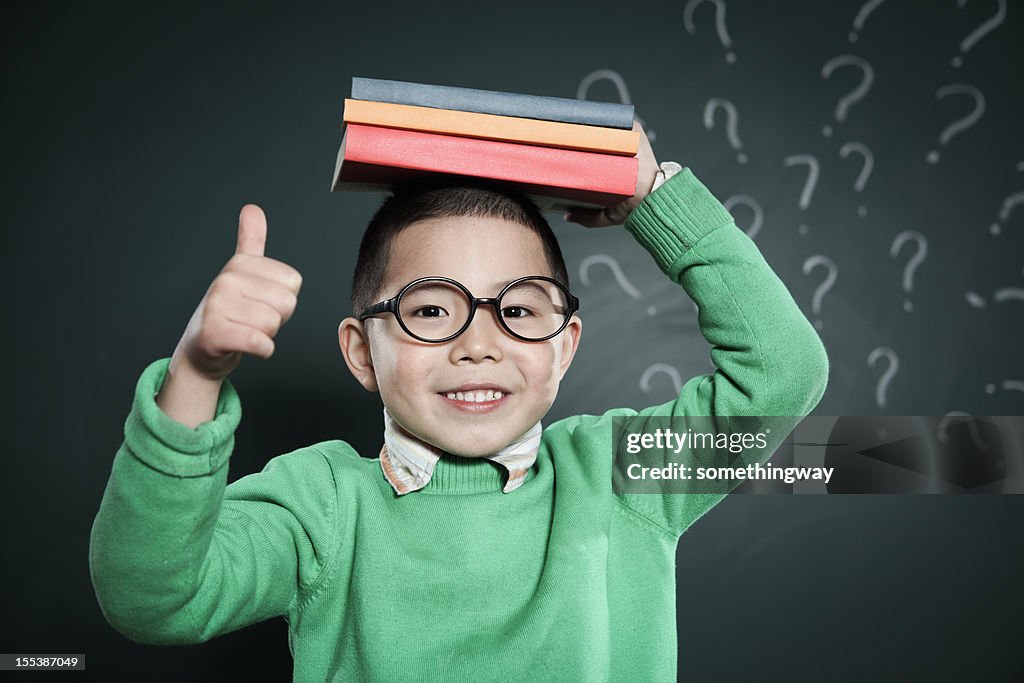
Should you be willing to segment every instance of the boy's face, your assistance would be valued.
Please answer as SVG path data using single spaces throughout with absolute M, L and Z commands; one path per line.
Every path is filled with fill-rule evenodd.
M 469 327 L 459 336 L 445 343 L 425 343 L 404 333 L 392 313 L 360 321 L 347 317 L 339 328 L 339 341 L 349 369 L 366 389 L 380 392 L 383 403 L 397 423 L 418 438 L 460 456 L 483 456 L 495 453 L 521 436 L 546 414 L 555 399 L 560 380 L 569 367 L 580 338 L 581 322 L 575 314 L 565 329 L 553 338 L 542 342 L 525 342 L 511 336 L 499 325 L 493 306 L 480 305 Z M 394 296 L 406 284 L 420 277 L 443 276 L 460 282 L 476 297 L 495 297 L 507 282 L 527 275 L 551 275 L 540 237 L 527 227 L 498 218 L 462 216 L 419 221 L 402 230 L 392 242 L 386 280 L 376 301 Z M 508 391 L 499 401 L 475 405 L 448 398 L 445 394 L 471 382 L 499 386 Z

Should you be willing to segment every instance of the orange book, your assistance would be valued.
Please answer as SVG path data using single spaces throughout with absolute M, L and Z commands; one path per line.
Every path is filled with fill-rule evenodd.
M 345 99 L 343 117 L 344 122 L 533 145 L 626 156 L 636 156 L 639 146 L 639 131 L 455 110 L 361 100 Z

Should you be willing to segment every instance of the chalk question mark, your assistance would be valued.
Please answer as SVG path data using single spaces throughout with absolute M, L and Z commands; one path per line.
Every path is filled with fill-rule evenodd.
M 1017 391 L 1024 392 L 1024 381 L 1016 380 L 1003 380 L 1000 384 L 1001 388 L 1008 391 Z M 993 384 L 990 383 L 985 386 L 985 392 L 991 395 L 995 393 L 997 387 Z
M 732 208 L 736 205 L 742 205 L 746 206 L 752 210 L 754 214 L 754 218 L 751 226 L 744 232 L 753 240 L 759 232 L 763 222 L 763 211 L 758 202 L 753 198 L 747 195 L 734 195 L 723 202 L 723 204 L 728 211 L 732 212 Z
M 684 24 L 688 33 L 692 35 L 696 35 L 696 27 L 693 21 L 693 16 L 695 8 L 704 2 L 711 2 L 715 7 L 715 17 L 717 34 L 723 46 L 728 49 L 732 47 L 732 42 L 726 30 L 725 21 L 726 6 L 723 0 L 690 0 L 684 7 Z M 726 55 L 726 61 L 731 64 L 736 62 L 736 55 L 730 51 Z
M 902 286 L 905 292 L 909 293 L 913 288 L 913 273 L 927 255 L 927 239 L 917 231 L 908 230 L 900 233 L 895 237 L 890 249 L 890 257 L 895 259 L 903 244 L 909 240 L 913 240 L 917 243 L 918 247 L 914 255 L 909 260 L 904 268 L 902 280 Z M 908 312 L 912 311 L 913 307 L 909 299 L 904 299 L 904 309 Z
M 833 286 L 837 278 L 838 273 L 838 269 L 834 262 L 826 256 L 822 255 L 815 255 L 808 258 L 803 265 L 803 272 L 806 276 L 815 268 L 819 266 L 825 267 L 827 271 L 826 277 L 823 281 L 816 289 L 812 299 L 812 310 L 816 315 L 820 315 L 821 311 L 821 301 L 823 297 Z M 822 326 L 821 319 L 816 319 L 814 325 L 816 329 L 821 330 Z
M 745 164 L 747 160 L 746 154 L 741 151 L 742 145 L 737 133 L 738 119 L 738 113 L 733 103 L 723 98 L 712 98 L 706 104 L 703 115 L 704 127 L 711 131 L 714 127 L 714 114 L 717 109 L 724 109 L 727 115 L 726 124 L 726 130 L 728 139 L 733 149 L 738 151 L 737 160 L 740 164 Z
M 647 368 L 643 373 L 640 379 L 640 386 L 643 391 L 648 394 L 652 393 L 651 378 L 658 373 L 666 374 L 672 382 L 675 394 L 680 394 L 682 387 L 682 380 L 678 371 L 674 366 L 663 363 L 655 363 Z
M 788 167 L 795 165 L 806 165 L 808 170 L 803 190 L 802 190 L 798 204 L 801 211 L 806 210 L 810 202 L 820 174 L 820 165 L 815 156 L 804 154 L 787 156 L 783 161 L 783 166 Z M 805 224 L 801 224 L 798 229 L 802 235 L 808 233 L 808 228 Z
M 869 366 L 873 367 L 879 358 L 884 357 L 888 360 L 888 366 L 879 381 L 876 387 L 876 403 L 881 408 L 886 408 L 886 394 L 888 385 L 899 369 L 899 359 L 895 352 L 886 347 L 876 347 L 869 355 L 867 361 Z
M 985 99 L 981 92 L 973 86 L 964 84 L 950 84 L 939 88 L 936 92 L 936 98 L 941 99 L 951 94 L 961 94 L 970 96 L 974 101 L 975 105 L 973 110 L 966 116 L 954 122 L 945 128 L 940 135 L 940 144 L 944 146 L 956 135 L 966 130 L 976 123 L 982 116 L 986 108 Z M 940 158 L 939 152 L 933 149 L 927 154 L 926 158 L 929 163 L 936 164 Z
M 611 81 L 615 87 L 621 103 L 626 104 L 632 104 L 625 81 L 619 73 L 610 69 L 601 69 L 590 72 L 582 79 L 577 89 L 577 99 L 586 101 L 590 87 L 596 82 L 603 80 Z M 634 118 L 644 129 L 649 141 L 654 142 L 656 138 L 654 130 L 647 130 L 644 120 L 634 112 Z
M 848 35 L 850 43 L 856 43 L 858 39 L 858 33 L 862 28 L 867 19 L 874 10 L 884 2 L 884 0 L 871 0 L 863 5 L 858 12 L 854 20 L 853 29 Z
M 869 149 L 862 143 L 850 141 L 846 143 L 839 151 L 840 156 L 845 158 L 852 152 L 856 152 L 862 156 L 863 162 L 861 170 L 854 185 L 855 192 L 859 193 L 863 190 L 872 171 L 874 162 L 873 155 Z M 858 207 L 858 215 L 863 219 L 866 215 L 866 207 L 862 205 Z
M 599 263 L 608 266 L 620 287 L 631 297 L 638 300 L 642 298 L 640 291 L 629 282 L 626 278 L 619 264 L 612 256 L 605 254 L 596 254 L 584 258 L 581 262 L 579 268 L 579 277 L 584 286 L 590 286 L 591 282 L 589 271 L 592 265 Z M 646 310 L 651 317 L 657 313 L 656 307 L 652 305 Z
M 1024 191 L 1012 194 L 1004 200 L 999 216 L 1000 221 L 1004 223 L 1009 220 L 1011 211 L 1018 205 L 1024 202 Z M 996 222 L 990 226 L 990 233 L 994 235 L 1000 234 L 1001 230 L 1000 223 Z
M 870 90 L 874 79 L 874 70 L 866 60 L 853 55 L 840 55 L 826 62 L 822 69 L 822 79 L 829 79 L 835 69 L 842 66 L 854 66 L 860 69 L 862 73 L 861 83 L 852 91 L 839 100 L 835 113 L 836 120 L 840 123 L 844 122 L 850 106 L 864 98 Z M 826 124 L 823 128 L 823 135 L 829 138 L 832 134 L 832 127 Z
M 1002 23 L 1006 16 L 1007 5 L 1005 0 L 997 0 L 998 7 L 995 15 L 979 26 L 973 31 L 961 42 L 960 51 L 965 54 L 983 37 L 996 28 Z M 960 55 L 956 55 L 951 61 L 953 67 L 958 68 L 962 65 L 963 61 Z M 966 4 L 967 0 L 957 0 L 958 9 L 962 9 Z
M 994 300 L 998 303 L 1013 300 L 1020 301 L 1024 301 L 1024 289 L 1013 287 L 1006 287 L 995 291 L 993 295 Z M 972 291 L 969 291 L 964 294 L 969 304 L 976 308 L 984 308 L 986 305 L 986 300 L 978 294 Z

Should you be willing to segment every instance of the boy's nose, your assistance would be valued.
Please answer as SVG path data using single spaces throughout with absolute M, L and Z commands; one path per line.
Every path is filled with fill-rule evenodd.
M 487 359 L 497 361 L 502 359 L 501 342 L 506 335 L 496 318 L 497 313 L 492 305 L 480 305 L 477 310 L 468 328 L 460 335 L 453 340 L 452 357 L 453 363 L 465 359 L 477 362 Z

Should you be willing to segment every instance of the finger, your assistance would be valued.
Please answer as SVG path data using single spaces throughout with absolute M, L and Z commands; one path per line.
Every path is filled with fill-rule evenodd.
M 236 254 L 245 254 L 259 256 L 264 256 L 267 228 L 267 224 L 265 215 L 261 208 L 254 204 L 247 204 L 242 207 L 239 218 L 238 232 L 236 248 Z
M 216 329 L 211 331 L 211 338 L 216 340 L 208 351 L 214 355 L 219 355 L 236 352 L 242 352 L 247 353 L 265 358 L 269 358 L 275 350 L 275 344 L 272 338 L 260 330 L 221 317 L 216 324 Z
M 235 259 L 230 269 L 235 271 L 254 275 L 279 282 L 297 294 L 302 284 L 302 276 L 296 269 L 284 262 L 270 257 L 263 256 L 259 258 L 245 258 Z
M 226 319 L 239 324 L 257 329 L 272 338 L 276 336 L 281 327 L 286 321 L 284 313 L 264 302 L 246 298 L 241 298 L 231 303 L 230 308 L 224 314 Z
M 286 285 L 277 280 L 264 277 L 260 275 L 251 273 L 234 273 L 238 283 L 238 289 L 245 298 L 265 304 L 280 312 L 282 316 L 289 317 L 294 310 L 297 302 L 297 293 Z
M 615 213 L 614 208 L 604 209 L 594 209 L 574 208 L 570 213 L 568 220 L 578 223 L 586 227 L 606 227 L 618 224 L 615 219 Z

